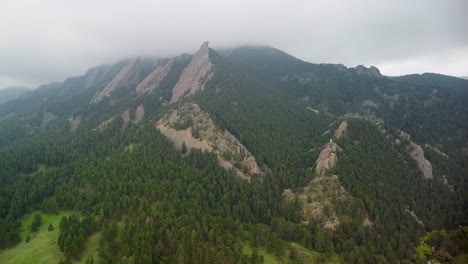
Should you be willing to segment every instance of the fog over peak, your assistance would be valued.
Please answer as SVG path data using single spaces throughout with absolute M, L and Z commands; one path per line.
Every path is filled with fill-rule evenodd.
M 268 45 L 285 51 L 303 60 L 320 63 L 342 63 L 347 66 L 355 66 L 360 64 L 377 66 L 384 75 L 399 75 L 410 73 L 435 72 L 458 76 L 468 76 L 468 1 L 462 0 L 434 1 L 390 1 L 384 2 L 367 0 L 355 1 L 336 0 L 308 1 L 195 1 L 133 1 L 113 0 L 91 1 L 29 0 L 7 0 L 0 3 L 0 87 L 22 85 L 30 87 L 84 73 L 88 68 L 100 64 L 113 62 L 125 57 L 144 56 L 173 56 L 184 52 L 193 53 L 206 40 L 210 40 L 210 46 L 216 49 L 248 44 Z

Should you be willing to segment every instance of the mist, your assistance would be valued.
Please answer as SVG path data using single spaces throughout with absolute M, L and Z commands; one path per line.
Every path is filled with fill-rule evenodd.
M 247 44 L 268 45 L 282 50 L 306 61 L 317 63 L 340 63 L 352 67 L 360 64 L 377 66 L 385 75 L 401 75 L 411 73 L 435 72 L 457 76 L 468 76 L 468 1 L 461 0 L 443 1 L 373 1 L 369 0 L 357 1 L 262 1 L 119 1 L 112 0 L 94 1 L 24 0 L 9 0 L 0 2 L 0 88 L 11 86 L 22 86 L 33 87 L 53 81 L 61 81 L 70 76 L 83 74 L 89 67 L 116 61 L 122 58 L 141 56 L 170 57 L 184 52 L 193 53 L 203 41 L 209 40 L 212 48 L 224 48 Z

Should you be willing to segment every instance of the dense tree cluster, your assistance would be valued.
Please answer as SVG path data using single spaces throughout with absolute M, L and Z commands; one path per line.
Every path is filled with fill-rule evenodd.
M 87 237 L 95 232 L 97 228 L 96 223 L 93 217 L 89 216 L 85 216 L 81 220 L 75 215 L 67 217 L 64 217 L 61 219 L 59 229 L 60 233 L 57 243 L 61 251 L 65 252 L 65 256 L 69 257 L 78 258 L 81 252 L 86 241 Z
M 170 90 L 191 56 L 181 56 L 160 89 L 149 96 L 133 97 L 128 86 L 116 95 L 117 104 L 107 97 L 101 104 L 87 105 L 98 87 L 70 95 L 71 100 L 51 96 L 59 89 L 54 85 L 43 88 L 27 107 L 21 108 L 13 104 L 0 107 L 0 113 L 11 111 L 24 118 L 2 121 L 0 132 L 0 249 L 20 243 L 21 217 L 35 210 L 51 213 L 72 209 L 77 214 L 61 219 L 57 246 L 68 256 L 63 263 L 79 258 L 89 235 L 100 230 L 102 235 L 99 245 L 99 259 L 88 258 L 85 263 L 261 263 L 266 260 L 258 249 L 266 250 L 278 258 L 293 263 L 301 263 L 301 253 L 291 246 L 293 242 L 322 254 L 322 260 L 339 253 L 348 263 L 395 263 L 402 259 L 413 260 L 457 254 L 465 249 L 453 245 L 464 239 L 466 231 L 427 233 L 435 229 L 455 229 L 467 223 L 466 199 L 466 163 L 455 146 L 461 140 L 456 131 L 466 113 L 458 99 L 444 90 L 428 111 L 424 110 L 431 98 L 428 88 L 416 89 L 409 84 L 400 85 L 394 80 L 362 76 L 339 65 L 318 65 L 301 62 L 284 54 L 274 57 L 272 52 L 259 53 L 255 50 L 232 59 L 211 53 L 216 72 L 204 91 L 190 98 L 211 115 L 216 125 L 231 132 L 250 150 L 265 173 L 254 176 L 247 182 L 222 168 L 215 154 L 190 149 L 184 144 L 181 153 L 155 129 L 155 123 L 165 111 L 178 105 L 163 106 L 170 96 Z M 347 113 L 383 119 L 385 123 L 379 127 L 367 120 L 348 118 L 349 127 L 345 137 L 335 141 L 344 150 L 338 153 L 338 166 L 327 174 L 337 174 L 342 185 L 353 196 L 353 201 L 338 200 L 322 208 L 326 217 L 335 212 L 341 222 L 333 229 L 324 227 L 323 221 L 314 218 L 304 219 L 302 203 L 298 198 L 288 200 L 282 194 L 286 188 L 297 194 L 317 176 L 314 172 L 315 162 L 324 144 L 331 138 L 340 118 Z M 432 181 L 424 180 L 406 148 L 408 142 L 392 143 L 399 133 L 398 128 L 410 132 L 416 142 L 442 143 L 450 158 L 444 158 L 430 147 L 425 147 L 426 156 L 433 164 L 435 177 Z M 145 119 L 139 124 L 125 124 L 119 114 L 128 109 L 134 110 L 140 103 L 145 105 Z M 43 130 L 38 128 L 43 110 L 51 111 L 60 117 Z M 72 134 L 66 118 L 81 116 L 80 127 Z M 390 105 L 382 94 L 392 97 L 401 93 L 401 100 Z M 69 86 L 81 86 L 82 77 L 70 81 Z M 188 119 L 178 126 L 186 129 L 193 121 Z M 39 228 L 41 220 L 34 220 L 34 229 Z M 26 137 L 28 123 L 33 133 Z M 365 216 L 371 224 L 363 225 Z M 253 250 L 251 254 L 246 253 L 247 246 Z M 426 245 L 436 249 L 429 252 Z M 417 244 L 426 233 L 423 243 Z M 303 201 L 312 204 L 312 198 Z M 32 110 L 40 114 L 29 115 Z M 409 211 L 415 214 L 422 226 Z

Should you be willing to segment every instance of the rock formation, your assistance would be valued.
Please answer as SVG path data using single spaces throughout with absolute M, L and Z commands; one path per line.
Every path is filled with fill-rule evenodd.
M 212 68 L 213 66 L 210 60 L 209 55 L 209 51 L 208 42 L 205 42 L 197 52 L 193 56 L 190 62 L 187 66 L 183 71 L 177 83 L 173 88 L 170 103 L 175 103 L 182 97 L 187 94 L 191 95 L 195 93 L 200 90 L 203 90 L 205 85 L 207 81 L 211 79 L 213 75 Z
M 422 148 L 418 145 L 413 142 L 410 143 L 411 149 L 410 156 L 415 160 L 418 166 L 424 177 L 424 178 L 428 179 L 432 179 L 433 177 L 433 171 L 431 163 L 424 157 L 424 152 Z
M 413 158 L 416 162 L 418 167 L 426 179 L 432 179 L 433 177 L 433 171 L 431 163 L 424 157 L 424 152 L 421 146 L 411 141 L 411 136 L 407 133 L 403 131 L 400 131 L 400 137 L 404 140 L 410 141 L 409 142 L 410 146 L 408 147 L 410 148 L 409 153 L 412 159 Z
M 140 76 L 140 66 L 139 59 L 135 59 L 129 63 L 107 84 L 105 88 L 97 93 L 92 99 L 91 103 L 97 103 L 101 101 L 104 97 L 108 97 L 116 90 L 120 87 L 125 86 L 129 86 L 138 83 Z
M 336 131 L 335 130 L 335 135 L 336 139 L 339 139 L 343 137 L 346 133 L 348 125 L 346 121 L 344 119 L 340 125 Z
M 159 88 L 159 86 L 161 82 L 167 75 L 171 70 L 174 63 L 174 59 L 172 59 L 167 62 L 161 65 L 160 65 L 149 75 L 141 82 L 138 85 L 136 89 L 137 93 L 142 94 L 146 93 L 150 93 Z
M 246 147 L 242 145 L 237 138 L 226 130 L 222 131 L 214 123 L 209 114 L 201 110 L 199 106 L 195 103 L 187 102 L 176 109 L 172 110 L 157 122 L 157 127 L 163 135 L 175 143 L 176 146 L 179 150 L 184 142 L 188 150 L 195 148 L 214 152 L 218 157 L 221 166 L 228 170 L 232 169 L 240 176 L 245 179 L 250 179 L 244 172 L 244 168 L 250 175 L 262 173 L 262 171 L 258 165 L 254 157 Z
M 320 175 L 324 175 L 325 171 L 333 168 L 336 166 L 338 160 L 337 155 L 337 151 L 341 151 L 341 148 L 335 143 L 331 140 L 330 141 L 330 142 L 326 144 L 325 145 L 318 158 L 316 161 L 316 172 Z

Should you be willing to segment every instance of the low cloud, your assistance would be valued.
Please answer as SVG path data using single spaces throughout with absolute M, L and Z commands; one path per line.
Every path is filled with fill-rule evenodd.
M 29 85 L 36 85 L 84 73 L 89 67 L 104 63 L 110 63 L 124 57 L 143 56 L 170 56 L 185 52 L 194 52 L 204 40 L 209 40 L 213 47 L 228 47 L 246 43 L 269 45 L 283 50 L 306 61 L 324 63 L 342 63 L 348 66 L 354 66 L 359 64 L 380 66 L 384 74 L 397 75 L 408 73 L 429 71 L 455 75 L 468 75 L 468 62 L 466 53 L 468 49 L 468 2 L 463 0 L 433 1 L 370 1 L 323 0 L 319 1 L 245 1 L 133 1 L 111 0 L 93 1 L 29 0 L 8 0 L 0 2 L 0 87 L 22 83 Z

